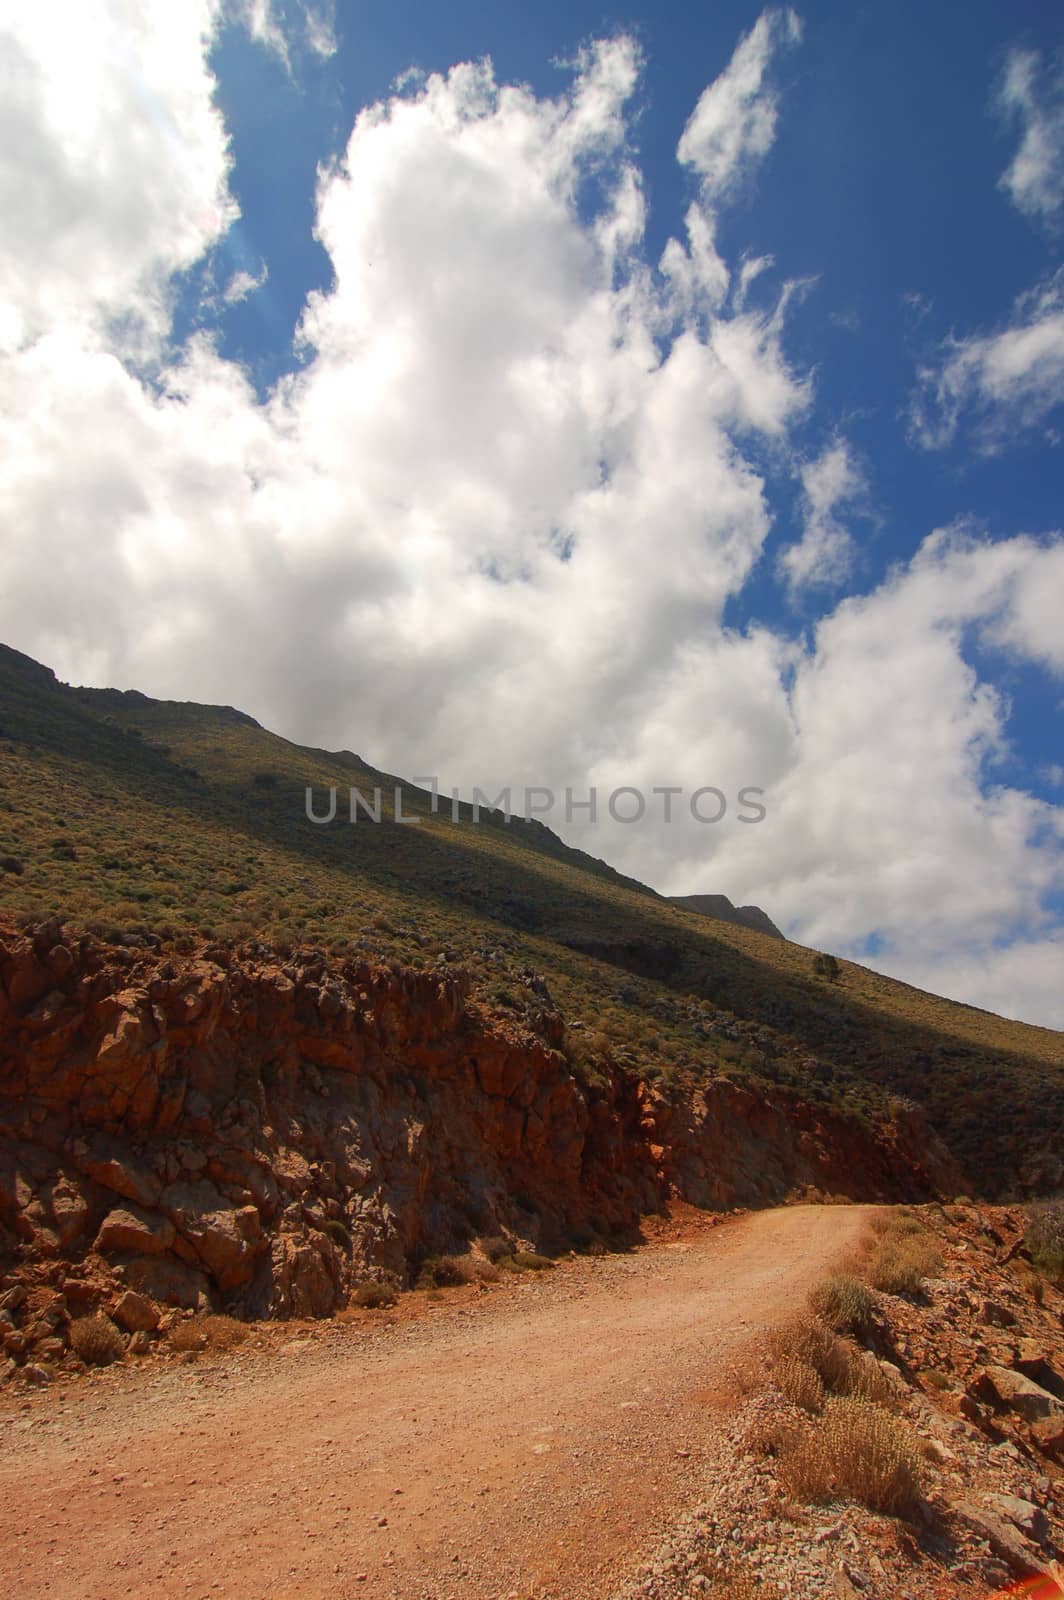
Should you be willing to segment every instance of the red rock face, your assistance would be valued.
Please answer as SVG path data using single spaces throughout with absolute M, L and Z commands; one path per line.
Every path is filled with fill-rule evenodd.
M 8 1270 L 19 1256 L 65 1260 L 75 1283 L 115 1274 L 135 1293 L 176 1305 L 206 1303 L 255 1315 L 325 1315 L 344 1303 L 351 1285 L 380 1270 L 404 1276 L 421 1255 L 465 1249 L 478 1236 L 506 1233 L 547 1249 L 563 1247 L 580 1230 L 632 1235 L 642 1214 L 663 1208 L 672 1194 L 709 1207 L 772 1203 L 804 1184 L 870 1198 L 919 1197 L 956 1184 L 947 1158 L 915 1124 L 877 1137 L 779 1091 L 766 1098 L 724 1081 L 693 1095 L 661 1095 L 614 1069 L 593 1089 L 576 1080 L 561 1050 L 562 1019 L 549 1019 L 542 1038 L 472 1003 L 464 977 L 326 959 L 307 951 L 287 960 L 260 946 L 206 950 L 193 959 L 107 946 L 48 925 L 29 936 L 0 928 L 0 1248 Z

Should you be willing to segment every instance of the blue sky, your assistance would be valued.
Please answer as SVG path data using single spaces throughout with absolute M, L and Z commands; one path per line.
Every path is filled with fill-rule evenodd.
M 804 284 L 787 323 L 786 349 L 797 364 L 817 371 L 817 404 L 803 427 L 812 448 L 826 430 L 841 428 L 859 454 L 866 479 L 856 580 L 869 587 L 896 561 L 910 558 L 928 529 L 971 514 L 993 535 L 1054 529 L 1060 522 L 1062 473 L 1053 415 L 1002 450 L 973 450 L 965 437 L 934 453 L 913 448 L 908 415 L 914 372 L 951 333 L 1002 323 L 1017 296 L 1060 264 L 1061 232 L 1032 225 L 997 184 L 1016 144 L 1015 126 L 992 102 L 1010 50 L 1029 49 L 1059 59 L 1064 30 L 1049 6 L 1029 1 L 1004 10 L 992 0 L 929 7 L 910 1 L 887 7 L 859 4 L 844 21 L 836 4 L 803 5 L 804 41 L 782 70 L 782 126 L 769 158 L 726 216 L 718 237 L 724 255 L 775 258 L 759 289 L 770 300 L 784 277 Z M 236 20 L 221 33 L 211 58 L 235 160 L 231 183 L 243 216 L 218 249 L 229 265 L 270 273 L 262 290 L 211 319 L 224 353 L 247 367 L 261 393 L 300 361 L 293 339 L 309 291 L 332 283 L 330 258 L 312 238 L 317 167 L 339 159 L 358 111 L 387 97 L 408 70 L 444 73 L 456 62 L 491 57 L 499 80 L 527 83 L 542 97 L 560 93 L 579 48 L 594 38 L 627 32 L 639 42 L 646 61 L 630 135 L 644 178 L 648 207 L 645 253 L 653 262 L 678 227 L 696 186 L 676 161 L 676 147 L 693 105 L 761 11 L 749 3 L 656 6 L 651 13 L 570 3 L 525 7 L 459 3 L 445 7 L 340 5 L 333 19 L 335 53 L 323 59 L 300 45 L 298 7 L 276 8 L 292 42 L 289 62 L 258 44 Z M 1058 792 L 1043 774 L 1062 758 L 1059 685 L 1000 661 L 992 669 L 1011 697 L 1018 766 L 1048 799 Z M 729 606 L 728 621 L 741 628 L 756 620 L 791 629 L 815 620 L 816 605 L 790 603 L 767 562 Z M 784 483 L 773 504 L 783 531 L 802 514 Z M 191 320 L 204 320 L 195 277 L 185 307 Z
M 378 765 L 463 788 L 702 785 L 763 787 L 769 814 L 757 828 L 697 822 L 545 819 L 574 842 L 667 892 L 721 892 L 761 903 L 791 935 L 971 1002 L 1064 1027 L 1064 755 L 1060 749 L 1064 590 L 1059 430 L 1064 416 L 1064 25 L 1044 3 L 761 7 L 736 3 L 618 11 L 578 5 L 333 6 L 326 0 L 87 1 L 61 29 L 28 12 L 0 33 L 11 82 L 0 181 L 10 238 L 0 268 L 0 635 L 76 680 L 240 705 L 292 739 L 357 750 Z

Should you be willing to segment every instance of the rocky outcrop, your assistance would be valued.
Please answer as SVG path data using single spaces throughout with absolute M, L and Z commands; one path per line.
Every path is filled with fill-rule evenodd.
M 778 939 L 786 938 L 762 909 L 753 905 L 735 906 L 727 896 L 719 894 L 671 896 L 669 902 L 682 908 L 721 920 L 742 926 Z
M 536 1030 L 474 1004 L 462 973 L 405 969 L 305 952 L 286 959 L 258 943 L 171 956 L 74 937 L 51 922 L 26 933 L 0 929 L 0 1246 L 3 1287 L 22 1261 L 44 1260 L 64 1318 L 99 1303 L 98 1285 L 155 1303 L 278 1316 L 328 1315 L 369 1275 L 407 1276 L 423 1256 L 467 1248 L 476 1238 L 504 1233 L 550 1251 L 587 1234 L 632 1236 L 643 1214 L 664 1207 L 673 1194 L 710 1208 L 774 1202 L 807 1185 L 874 1199 L 929 1194 L 952 1179 L 946 1158 L 916 1125 L 876 1129 L 808 1105 L 783 1088 L 763 1096 L 724 1080 L 694 1091 L 652 1089 L 603 1060 L 590 1083 L 576 1077 L 564 1052 L 565 1022 L 548 1001 L 537 1010 Z

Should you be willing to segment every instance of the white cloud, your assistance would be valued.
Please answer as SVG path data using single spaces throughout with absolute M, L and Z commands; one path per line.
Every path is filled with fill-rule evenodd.
M 790 700 L 794 728 L 773 786 L 773 825 L 750 829 L 727 853 L 720 882 L 757 901 L 760 895 L 800 940 L 859 957 L 870 930 L 878 932 L 881 947 L 872 965 L 979 1005 L 997 1007 L 1061 1025 L 1061 998 L 1043 953 L 1062 937 L 1045 905 L 1064 885 L 1064 811 L 1000 781 L 998 761 L 1008 750 L 1008 703 L 972 665 L 972 644 L 1007 644 L 1027 661 L 1060 655 L 1029 603 L 1035 593 L 1054 597 L 1057 613 L 1064 602 L 1061 538 L 1045 544 L 1020 538 L 993 544 L 955 528 L 929 537 L 913 560 L 869 595 L 845 600 L 816 630 L 815 640 L 798 665 Z M 1026 969 L 1002 949 L 1017 939 L 1041 952 Z
M 232 275 L 221 297 L 226 305 L 238 304 L 266 284 L 268 277 L 268 266 L 263 262 L 257 275 L 241 269 Z
M 1021 124 L 1020 146 L 1000 182 L 1020 210 L 1037 219 L 1053 222 L 1064 209 L 1064 71 L 1045 68 L 1039 52 L 1028 49 L 1010 50 L 999 93 L 999 104 L 1006 117 Z
M 914 436 L 927 448 L 940 448 L 952 442 L 962 421 L 971 425 L 982 448 L 990 452 L 1002 447 L 1019 431 L 1040 425 L 1064 400 L 1064 268 L 1018 300 L 1008 325 L 1000 331 L 947 341 L 939 357 L 919 372 L 919 389 L 911 407 Z
M 792 8 L 765 11 L 748 35 L 742 39 L 727 69 L 704 91 L 685 128 L 678 150 L 679 161 L 700 174 L 704 199 L 712 202 L 726 198 L 768 152 L 775 138 L 779 97 L 767 78 L 777 55 L 800 40 L 803 26 Z
M 212 102 L 203 46 L 218 18 L 212 0 L 145 0 L 136 7 L 86 0 L 74 6 L 45 3 L 13 9 L 0 31 L 0 214 L 4 216 L 5 242 L 0 261 L 0 324 L 6 349 L 30 341 L 49 330 L 73 326 L 146 354 L 169 327 L 169 285 L 172 274 L 190 266 L 220 237 L 238 212 L 227 190 L 229 159 L 222 118 Z
M 293 75 L 292 52 L 305 49 L 321 59 L 327 59 L 337 52 L 335 0 L 322 0 L 317 4 L 302 0 L 243 0 L 215 0 L 224 6 L 226 18 L 245 28 L 255 42 L 276 56 L 289 75 Z
M 818 458 L 802 467 L 801 475 L 804 503 L 804 528 L 801 540 L 788 546 L 781 553 L 778 567 L 792 589 L 838 585 L 847 575 L 851 567 L 853 542 L 849 532 L 836 514 L 838 508 L 860 502 L 867 490 L 864 476 L 846 443 L 838 439 Z
M 327 0 L 319 6 L 307 5 L 305 11 L 305 32 L 308 49 L 324 60 L 335 54 L 338 48 L 336 29 L 335 0 Z
M 765 786 L 771 811 L 762 825 L 570 828 L 578 842 L 659 886 L 756 898 L 800 935 L 846 949 L 879 928 L 887 961 L 919 963 L 918 981 L 976 991 L 1002 940 L 1019 935 L 1039 950 L 1058 935 L 1041 908 L 1060 881 L 1059 812 L 996 780 L 995 756 L 1008 738 L 1008 708 L 967 661 L 968 636 L 1058 669 L 1050 594 L 1060 582 L 1060 543 L 939 535 L 874 594 L 842 603 L 806 647 L 761 629 L 738 635 L 721 620 L 759 562 L 770 527 L 765 473 L 792 470 L 791 428 L 809 411 L 810 383 L 782 353 L 788 298 L 761 314 L 727 295 L 731 272 L 716 248 L 712 196 L 764 141 L 764 119 L 753 114 L 749 39 L 726 74 L 741 135 L 701 144 L 711 182 L 654 276 L 644 258 L 644 201 L 625 120 L 640 61 L 630 40 L 603 41 L 579 60 L 570 90 L 552 101 L 495 81 L 489 64 L 458 66 L 360 114 L 341 162 L 321 177 L 317 229 L 335 270 L 334 287 L 311 297 L 302 322 L 307 358 L 265 404 L 204 336 L 144 382 L 106 328 L 131 310 L 164 321 L 167 274 L 210 246 L 225 218 L 226 147 L 204 58 L 216 12 L 166 9 L 187 36 L 152 69 L 153 104 L 127 104 L 127 119 L 189 129 L 189 151 L 162 143 L 145 238 L 133 239 L 110 189 L 144 182 L 128 121 L 95 135 L 104 196 L 84 187 L 97 261 L 81 283 L 45 237 L 36 281 L 13 303 L 35 322 L 0 358 L 0 635 L 76 681 L 109 682 L 167 696 L 236 703 L 301 742 L 355 748 L 382 767 L 473 785 L 680 785 Z M 84 134 L 82 121 L 39 118 L 34 147 L 41 214 L 61 218 Z M 830 524 L 857 470 L 831 447 L 805 469 L 810 523 Z M 993 1002 L 1048 1016 L 1057 996 L 1039 956 L 1014 983 L 999 962 Z M 90 83 L 125 82 L 105 28 L 80 40 L 77 68 Z M 37 33 L 20 45 L 39 81 L 60 80 L 54 40 Z M 184 219 L 212 201 L 217 215 L 179 249 L 154 215 Z M 604 199 L 589 219 L 576 202 L 591 169 Z M 785 40 L 794 26 L 778 15 L 749 37 Z

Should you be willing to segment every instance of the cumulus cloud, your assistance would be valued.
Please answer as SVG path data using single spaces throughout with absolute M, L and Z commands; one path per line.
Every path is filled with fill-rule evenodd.
M 925 986 L 931 973 L 945 993 L 1061 1026 L 1064 1004 L 1047 980 L 1062 931 L 1044 907 L 1064 885 L 1064 811 L 1002 782 L 999 762 L 1008 750 L 1008 703 L 973 666 L 979 649 L 1005 644 L 1029 662 L 1049 659 L 1059 671 L 1060 647 L 1032 598 L 1053 595 L 1059 613 L 1064 542 L 1016 538 L 992 544 L 960 526 L 929 536 L 913 560 L 867 596 L 848 598 L 823 620 L 797 666 L 789 699 L 793 725 L 781 772 L 772 785 L 776 826 L 748 830 L 757 837 L 737 840 L 724 858 L 724 879 L 755 899 L 762 894 L 798 938 L 860 958 L 870 931 L 877 935 L 873 965 Z M 1030 963 L 1009 950 L 1020 929 Z
M 253 293 L 264 286 L 268 278 L 268 266 L 263 262 L 257 275 L 242 269 L 234 273 L 225 287 L 222 297 L 225 304 L 232 305 L 240 303 Z
M 793 590 L 811 586 L 824 587 L 836 585 L 846 577 L 851 567 L 853 540 L 848 530 L 837 514 L 839 508 L 859 502 L 867 491 L 864 476 L 846 442 L 838 439 L 820 457 L 800 468 L 804 505 L 804 526 L 801 540 L 785 547 L 779 558 L 779 566 L 785 580 Z
M 685 128 L 678 150 L 679 161 L 700 175 L 704 199 L 715 202 L 729 195 L 771 148 L 775 136 L 778 113 L 778 96 L 768 77 L 777 55 L 800 40 L 803 26 L 793 8 L 766 11 L 740 43 L 727 69 L 703 92 Z
M 996 451 L 1019 431 L 1041 425 L 1064 400 L 1064 268 L 1018 299 L 1008 324 L 996 332 L 951 339 L 919 373 L 919 387 L 912 406 L 913 435 L 925 448 L 941 448 L 951 443 L 961 423 L 969 424 L 983 450 Z
M 1021 126 L 1021 141 L 1016 153 L 1000 183 L 1020 210 L 1040 221 L 1057 222 L 1064 208 L 1064 70 L 1046 67 L 1038 51 L 1018 48 L 1009 52 L 999 94 L 999 107 L 1007 117 Z
M 169 329 L 169 287 L 173 274 L 194 264 L 221 236 L 238 213 L 228 191 L 229 155 L 221 115 L 213 104 L 204 47 L 218 17 L 212 0 L 147 0 L 135 7 L 85 0 L 74 7 L 45 4 L 9 9 L 0 36 L 0 209 L 5 219 L 5 244 L 0 260 L 0 335 L 9 350 L 59 328 L 75 327 L 126 351 L 150 352 Z
M 868 596 L 844 601 L 807 642 L 725 625 L 726 608 L 758 567 L 771 527 L 768 473 L 793 471 L 792 427 L 808 414 L 812 384 L 784 355 L 788 294 L 757 312 L 715 247 L 715 204 L 776 124 L 765 64 L 798 30 L 788 13 L 771 13 L 741 45 L 711 106 L 732 103 L 741 133 L 684 135 L 708 183 L 654 272 L 645 257 L 643 192 L 626 122 L 641 63 L 630 39 L 601 40 L 574 64 L 569 89 L 551 100 L 496 80 L 490 63 L 456 65 L 360 112 L 342 157 L 320 175 L 316 229 L 335 269 L 332 287 L 309 297 L 300 329 L 305 359 L 265 401 L 202 333 L 145 379 L 111 327 L 132 314 L 164 324 L 168 275 L 211 246 L 229 213 L 225 135 L 215 116 L 206 59 L 216 12 L 166 8 L 187 29 L 183 47 L 152 68 L 153 104 L 127 115 L 191 131 L 183 159 L 160 162 L 154 203 L 180 220 L 213 203 L 215 213 L 183 247 L 149 225 L 130 267 L 125 212 L 92 185 L 141 181 L 125 124 L 98 129 L 92 183 L 76 164 L 83 126 L 38 120 L 40 208 L 59 217 L 75 171 L 98 244 L 99 266 L 78 283 L 62 250 L 43 250 L 36 281 L 12 280 L 20 331 L 0 359 L 0 634 L 72 679 L 239 705 L 300 742 L 354 748 L 382 767 L 462 785 L 598 789 L 720 786 L 730 805 L 719 827 L 682 810 L 666 825 L 659 796 L 644 826 L 550 816 L 575 841 L 660 887 L 758 897 L 797 934 L 854 951 L 875 927 L 888 959 L 926 962 L 916 979 L 934 985 L 940 970 L 973 1000 L 1003 937 L 1056 938 L 1041 909 L 1059 879 L 1059 812 L 996 782 L 994 759 L 1007 740 L 1008 708 L 968 662 L 968 637 L 1058 670 L 1058 648 L 1043 594 L 1059 580 L 1059 541 L 982 542 L 956 531 L 929 540 L 917 559 Z M 805 467 L 809 525 L 825 531 L 857 486 L 853 460 L 835 444 Z M 770 816 L 757 827 L 741 823 L 735 798 L 742 785 L 765 787 Z M 18 44 L 40 82 L 57 76 L 47 39 L 22 32 Z M 1047 1016 L 1057 989 L 1014 989 L 1003 967 L 995 991 Z M 123 83 L 103 30 L 78 69 Z M 588 174 L 599 202 L 587 214 Z

